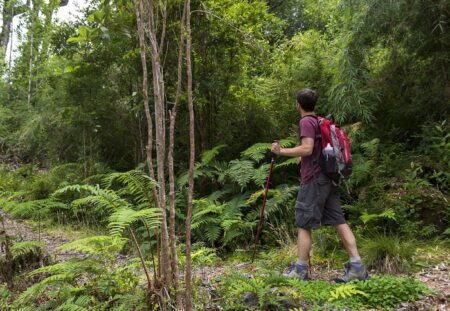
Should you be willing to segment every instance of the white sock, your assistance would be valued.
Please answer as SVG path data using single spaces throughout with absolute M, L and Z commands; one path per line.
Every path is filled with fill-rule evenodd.
M 353 263 L 361 263 L 361 257 L 357 256 L 353 256 L 355 257 L 350 257 L 350 262 Z
M 304 266 L 308 266 L 308 262 L 306 261 L 304 261 L 300 259 L 298 259 L 296 263 L 297 265 Z

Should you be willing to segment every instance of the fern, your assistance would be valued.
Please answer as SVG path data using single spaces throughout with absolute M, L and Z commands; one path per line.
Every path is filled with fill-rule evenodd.
M 287 159 L 287 160 L 280 162 L 278 162 L 275 166 L 276 169 L 292 166 L 297 166 L 298 162 L 298 158 L 294 157 L 290 158 Z
M 265 155 L 271 148 L 271 143 L 258 143 L 253 145 L 241 153 L 241 156 L 252 159 L 256 162 L 258 162 L 263 159 Z M 294 146 L 296 143 L 296 139 L 293 137 L 289 137 L 291 138 L 284 139 L 280 141 L 280 145 L 284 148 Z
M 361 295 L 365 297 L 368 297 L 368 295 L 362 291 L 358 289 L 356 285 L 354 284 L 345 284 L 336 288 L 332 291 L 330 293 L 331 296 L 328 301 L 334 301 L 342 298 L 343 299 L 357 295 Z
M 226 147 L 225 143 L 220 145 L 216 146 L 213 148 L 209 150 L 203 151 L 202 155 L 201 156 L 201 161 L 199 165 L 199 167 L 202 167 L 210 163 L 219 153 L 222 148 Z
M 103 182 L 106 187 L 111 188 L 116 180 L 124 186 L 126 186 L 119 191 L 120 195 L 128 194 L 132 195 L 136 199 L 138 203 L 149 202 L 153 201 L 151 194 L 153 188 L 157 185 L 156 181 L 152 179 L 141 170 L 137 169 L 122 173 L 114 173 L 110 174 L 103 178 Z
M 14 305 L 21 306 L 24 304 L 29 304 L 35 298 L 39 297 L 42 292 L 46 290 L 47 286 L 54 285 L 60 284 L 59 285 L 69 282 L 71 282 L 75 279 L 76 275 L 68 273 L 58 274 L 50 276 L 44 279 L 38 283 L 31 286 L 27 290 L 20 294 L 18 298 L 14 301 Z
M 264 164 L 262 165 L 254 171 L 254 173 L 252 177 L 252 179 L 257 186 L 262 187 L 265 185 L 266 181 L 268 176 L 269 164 Z
M 84 273 L 99 273 L 104 270 L 101 265 L 100 261 L 92 259 L 81 260 L 73 259 L 65 262 L 62 262 L 47 266 L 39 268 L 34 270 L 27 275 L 32 276 L 40 274 L 62 275 L 67 274 L 76 275 L 80 275 Z
M 39 255 L 43 253 L 45 247 L 45 243 L 44 242 L 36 241 L 23 241 L 25 242 L 20 242 L 16 243 L 11 247 L 11 251 L 13 258 L 14 259 L 18 259 L 17 258 L 28 254 L 32 254 Z
M 268 152 L 271 148 L 271 143 L 258 143 L 253 145 L 241 153 L 241 156 L 249 158 L 257 162 L 263 159 L 267 151 Z
M 117 193 L 112 190 L 106 189 L 97 189 L 93 195 L 78 199 L 73 201 L 71 205 L 75 210 L 82 206 L 94 206 L 101 210 L 105 210 L 110 212 L 115 211 L 123 207 L 130 207 L 130 204 L 119 196 L 118 197 Z
M 381 219 L 379 218 L 385 219 L 389 219 L 395 221 L 396 221 L 395 212 L 392 208 L 389 208 L 379 214 L 369 214 L 366 212 L 363 213 L 360 218 L 361 218 L 362 222 L 365 224 L 370 221 L 376 219 Z
M 96 195 L 98 190 L 100 189 L 98 185 L 93 186 L 91 185 L 81 185 L 77 184 L 75 185 L 71 185 L 63 187 L 59 189 L 58 189 L 52 193 L 51 197 L 57 197 L 65 195 L 72 193 L 85 193 L 92 194 Z
M 90 310 L 86 308 L 74 303 L 70 302 L 65 302 L 65 303 L 61 305 L 57 308 L 56 307 L 55 311 L 85 311 Z
M 220 215 L 224 209 L 224 205 L 217 204 L 212 201 L 204 199 L 199 200 L 194 200 L 194 204 L 192 220 L 191 228 L 195 230 L 196 229 L 212 221 L 216 224 L 220 222 L 218 215 Z
M 156 208 L 143 209 L 138 211 L 128 208 L 123 208 L 113 213 L 109 218 L 109 222 L 110 234 L 115 237 L 122 235 L 123 231 L 127 229 L 131 224 L 135 222 L 140 221 L 146 225 L 150 229 L 154 229 L 160 226 L 161 220 L 160 218 L 161 214 L 160 210 Z
M 56 311 L 87 311 L 89 306 L 89 302 L 93 299 L 89 296 L 85 295 L 77 297 L 72 297 L 70 298 L 61 305 L 54 310 Z
M 68 206 L 61 202 L 50 199 L 44 199 L 40 200 L 37 200 L 18 203 L 14 203 L 9 206 L 10 213 L 12 217 L 18 218 L 22 218 L 26 219 L 29 218 L 35 219 L 39 219 L 46 215 L 50 213 L 50 211 L 57 210 L 63 210 L 68 208 Z
M 226 173 L 226 174 L 232 181 L 237 183 L 242 189 L 247 186 L 247 185 L 253 178 L 255 174 L 255 170 L 253 162 L 248 160 L 234 160 L 230 162 L 230 166 Z
M 74 241 L 63 245 L 58 248 L 63 251 L 71 250 L 83 253 L 87 253 L 93 255 L 99 255 L 114 254 L 120 252 L 127 241 L 127 239 L 114 236 L 115 237 L 107 236 L 93 236 Z

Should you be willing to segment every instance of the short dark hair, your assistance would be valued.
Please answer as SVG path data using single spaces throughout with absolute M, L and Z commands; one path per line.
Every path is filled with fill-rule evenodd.
M 307 112 L 311 112 L 314 111 L 318 96 L 317 96 L 316 92 L 310 89 L 306 88 L 299 90 L 297 94 L 297 102 L 303 110 Z

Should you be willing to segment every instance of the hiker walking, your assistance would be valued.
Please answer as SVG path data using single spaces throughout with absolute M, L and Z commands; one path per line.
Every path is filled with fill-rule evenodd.
M 347 282 L 353 279 L 368 280 L 368 273 L 361 260 L 354 235 L 345 220 L 341 207 L 340 198 L 337 184 L 324 174 L 318 160 L 322 153 L 320 129 L 317 117 L 314 111 L 317 100 L 317 94 L 312 90 L 305 88 L 297 92 L 296 108 L 301 116 L 299 124 L 299 134 L 301 145 L 291 148 L 281 148 L 278 142 L 272 143 L 272 152 L 278 155 L 301 158 L 301 171 L 300 175 L 301 183 L 295 206 L 295 222 L 298 229 L 298 240 L 297 245 L 298 259 L 296 263 L 290 266 L 284 274 L 286 276 L 295 277 L 305 280 L 309 280 L 309 272 L 308 260 L 312 243 L 311 238 L 311 229 L 315 229 L 323 225 L 332 225 L 337 231 L 350 258 L 343 275 L 336 280 L 336 282 Z

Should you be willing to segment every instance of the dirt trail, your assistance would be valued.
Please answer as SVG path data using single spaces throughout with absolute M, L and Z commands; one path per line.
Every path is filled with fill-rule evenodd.
M 2 217 L 5 228 L 4 229 L 7 235 L 16 242 L 33 240 L 37 241 L 39 240 L 45 243 L 46 249 L 52 260 L 54 262 L 66 261 L 73 257 L 83 258 L 83 254 L 75 252 L 65 252 L 58 250 L 58 247 L 73 240 L 61 234 L 57 236 L 51 236 L 45 233 L 36 231 L 28 225 L 22 220 L 16 220 L 11 218 L 7 213 L 0 209 L 0 217 Z

